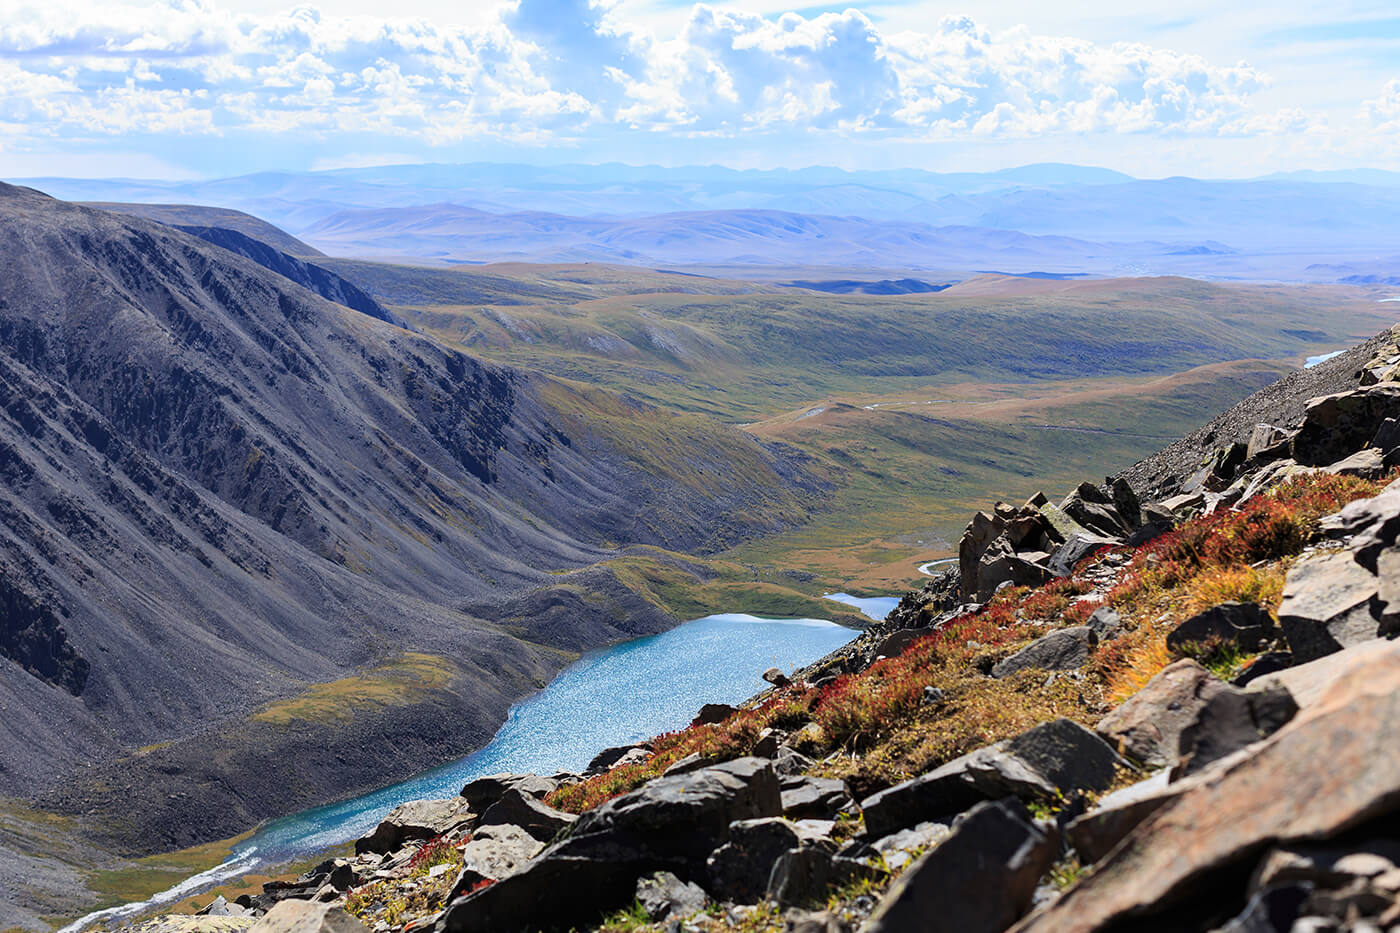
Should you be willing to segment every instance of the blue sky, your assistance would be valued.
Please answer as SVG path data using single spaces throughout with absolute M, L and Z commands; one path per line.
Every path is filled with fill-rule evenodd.
M 1138 175 L 1252 176 L 1278 170 L 1400 166 L 1400 20 L 1392 3 L 1060 2 L 890 2 L 813 6 L 764 0 L 699 4 L 674 0 L 514 0 L 502 3 L 431 0 L 348 0 L 291 6 L 280 0 L 0 0 L 0 176 L 210 177 L 255 171 L 434 161 L 718 163 L 743 168 L 827 164 L 850 168 L 992 169 L 1042 160 L 1104 165 Z

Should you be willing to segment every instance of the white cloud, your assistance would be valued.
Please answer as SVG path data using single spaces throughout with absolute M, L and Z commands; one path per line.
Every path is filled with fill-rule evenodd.
M 1329 122 L 1302 107 L 1262 103 L 1271 78 L 1247 64 L 1211 62 L 1200 55 L 1144 43 L 1094 41 L 1045 34 L 1026 27 L 998 30 L 964 16 L 919 29 L 890 30 L 858 9 L 808 16 L 695 4 L 680 22 L 637 17 L 615 0 L 517 0 L 455 25 L 444 19 L 335 15 L 306 6 L 280 12 L 238 13 L 206 0 L 149 3 L 88 0 L 21 0 L 0 25 L 0 119 L 31 139 L 158 134 L 196 136 L 259 133 L 323 141 L 345 133 L 445 146 L 475 139 L 564 144 L 637 130 L 715 139 L 827 133 L 843 138 L 899 141 L 1010 140 L 1091 135 L 1234 138 L 1322 132 Z M 1381 97 L 1361 104 L 1361 123 L 1379 131 L 1400 129 L 1400 82 L 1391 82 Z

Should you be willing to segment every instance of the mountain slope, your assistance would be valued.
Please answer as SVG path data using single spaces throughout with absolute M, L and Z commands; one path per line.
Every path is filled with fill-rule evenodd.
M 198 226 L 233 230 L 291 256 L 308 258 L 324 255 L 312 247 L 265 220 L 242 211 L 210 206 L 186 204 L 106 202 L 87 202 L 83 206 L 145 218 L 176 227 Z
M 564 572 L 606 558 L 615 544 L 644 543 L 682 550 L 724 547 L 738 537 L 792 524 L 804 516 L 802 468 L 738 433 L 692 417 L 670 425 L 662 412 L 472 359 L 423 337 L 333 304 L 245 259 L 158 224 L 64 204 L 29 190 L 0 185 L 0 607 L 0 794 L 34 794 L 84 770 L 80 789 L 52 792 L 50 804 L 108 819 L 102 827 L 138 848 L 186 841 L 160 835 L 177 822 L 203 838 L 271 815 L 271 788 L 296 788 L 284 806 L 304 805 L 359 786 L 376 762 L 405 773 L 488 738 L 511 701 L 552 675 L 574 647 L 659 629 L 672 621 L 652 606 L 617 613 L 618 597 L 584 602 L 569 628 L 533 644 L 461 609 L 517 592 L 570 584 Z M 611 424 L 616 405 L 686 439 L 685 472 L 664 473 Z M 168 776 L 198 771 L 184 797 L 149 790 L 155 769 Z M 345 679 L 328 712 L 296 698 Z M 431 741 L 376 745 L 377 736 L 431 732 Z M 319 758 L 293 755 L 315 733 Z M 297 728 L 273 729 L 279 715 Z

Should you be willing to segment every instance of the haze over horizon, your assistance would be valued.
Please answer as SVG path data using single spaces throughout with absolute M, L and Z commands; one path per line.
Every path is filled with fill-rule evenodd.
M 1257 177 L 1279 171 L 1394 167 L 1400 132 L 1400 20 L 1386 4 L 1356 0 L 1323 8 L 1299 2 L 1222 10 L 1198 0 L 1141 4 L 1106 15 L 1081 3 L 1049 8 L 1014 0 L 967 5 L 892 0 L 801 7 L 764 0 L 696 5 L 672 0 L 521 0 L 466 9 L 436 0 L 404 0 L 389 18 L 363 0 L 292 6 L 280 0 L 174 0 L 162 3 L 17 0 L 0 26 L 0 175 L 185 179 L 407 163 L 607 163 L 783 168 L 817 165 L 871 169 L 914 167 L 935 171 L 986 171 L 1039 162 L 1090 163 L 1141 177 Z

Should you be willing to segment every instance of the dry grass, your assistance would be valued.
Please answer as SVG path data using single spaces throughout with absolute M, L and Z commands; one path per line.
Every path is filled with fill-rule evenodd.
M 281 726 L 298 719 L 315 723 L 345 721 L 352 718 L 357 708 L 368 706 L 388 706 L 413 702 L 429 692 L 448 686 L 457 672 L 454 665 L 443 657 L 420 653 L 407 653 L 396 661 L 351 677 L 313 686 L 299 696 L 271 704 L 254 715 L 251 719 Z

